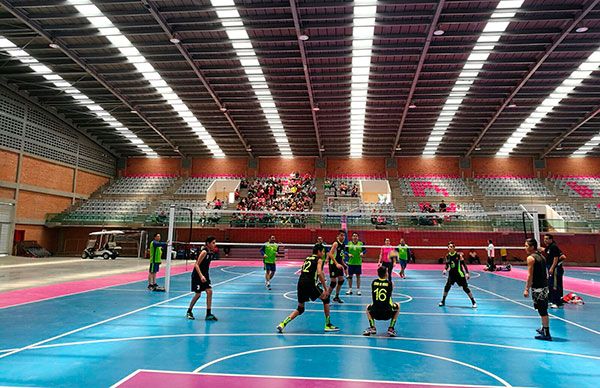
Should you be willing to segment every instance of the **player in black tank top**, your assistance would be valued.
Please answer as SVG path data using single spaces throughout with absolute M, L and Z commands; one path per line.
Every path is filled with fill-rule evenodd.
M 202 291 L 205 291 L 207 296 L 207 308 L 205 320 L 210 321 L 217 321 L 217 318 L 213 315 L 211 310 L 212 302 L 212 289 L 210 283 L 209 269 L 210 263 L 214 258 L 214 252 L 216 248 L 216 237 L 209 236 L 205 241 L 205 245 L 201 251 L 194 265 L 191 278 L 192 290 L 195 293 L 189 305 L 186 316 L 189 320 L 194 320 L 195 318 L 192 312 L 193 307 L 201 296 Z
M 526 298 L 529 296 L 531 287 L 531 295 L 534 302 L 534 307 L 538 312 L 541 318 L 542 327 L 536 330 L 538 334 L 534 339 L 552 341 L 549 328 L 548 303 L 549 290 L 548 285 L 548 279 L 545 259 L 538 252 L 538 245 L 536 239 L 527 239 L 525 243 L 525 249 L 528 255 L 527 259 L 528 271 L 528 276 L 525 289 L 523 294 Z
M 318 298 L 322 299 L 325 318 L 325 332 L 339 331 L 339 328 L 330 323 L 330 299 L 323 270 L 323 260 L 325 253 L 325 248 L 320 244 L 316 244 L 313 248 L 313 254 L 305 259 L 301 269 L 301 274 L 299 278 L 297 287 L 298 307 L 275 328 L 279 333 L 283 333 L 285 327 L 294 319 L 300 315 L 305 311 L 305 302 L 310 300 L 314 301 Z M 322 285 L 323 289 L 318 288 L 317 281 Z
M 445 301 L 449 291 L 454 283 L 456 283 L 463 288 L 464 292 L 467 294 L 471 301 L 473 309 L 477 307 L 477 305 L 472 293 L 469 288 L 467 282 L 470 276 L 469 272 L 462 253 L 456 251 L 455 246 L 453 242 L 448 242 L 448 253 L 445 260 L 445 268 L 443 271 L 444 276 L 448 272 L 448 278 L 445 286 L 442 300 L 439 304 L 440 307 L 445 306 Z
M 337 237 L 330 250 L 327 256 L 327 260 L 329 264 L 330 284 L 328 290 L 330 295 L 333 293 L 334 287 L 336 292 L 333 301 L 340 303 L 345 303 L 339 297 L 340 291 L 344 281 L 343 263 L 344 255 L 346 254 L 345 239 L 345 230 L 339 230 Z

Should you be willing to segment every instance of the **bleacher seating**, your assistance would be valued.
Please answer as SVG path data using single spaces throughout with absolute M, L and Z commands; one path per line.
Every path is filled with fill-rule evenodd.
M 323 205 L 323 212 L 349 212 L 356 215 L 354 216 L 351 215 L 347 217 L 347 224 L 355 226 L 362 225 L 391 225 L 395 223 L 390 217 L 385 215 L 387 213 L 393 213 L 396 211 L 392 203 L 367 203 L 361 202 L 356 209 L 356 203 L 347 203 L 339 201 L 341 202 L 333 202 Z M 325 215 L 322 221 L 327 224 L 341 224 L 341 216 L 333 216 Z M 381 224 L 371 218 L 374 217 L 381 217 Z
M 523 212 L 523 211 L 522 207 L 518 204 L 510 203 L 495 203 L 494 206 L 498 212 Z M 518 220 L 522 219 L 522 215 L 520 214 L 506 214 L 502 216 L 506 219 L 514 220 Z
M 171 204 L 176 206 L 175 217 L 176 222 L 189 222 L 189 211 L 180 208 L 187 208 L 192 209 L 193 215 L 193 223 L 199 223 L 206 222 L 207 218 L 213 214 L 210 210 L 213 210 L 212 204 L 208 203 L 203 200 L 178 200 L 161 200 L 153 214 L 148 215 L 147 222 L 152 222 L 167 223 Z M 222 210 L 227 210 L 227 203 L 222 203 Z M 167 216 L 167 220 L 163 219 Z
M 485 214 L 486 212 L 484 208 L 480 203 L 473 202 L 469 202 L 459 203 L 451 202 L 445 205 L 447 205 L 445 214 L 446 213 L 465 214 L 469 214 L 469 220 L 484 220 L 488 218 Z M 419 213 L 423 212 L 423 209 L 426 203 L 420 202 L 407 202 L 407 210 L 410 212 L 415 212 Z M 437 215 L 443 215 L 444 213 L 439 213 L 438 211 Z M 440 207 L 434 207 L 435 211 Z
M 596 218 L 600 218 L 600 203 L 587 203 L 583 205 L 585 209 L 589 212 Z
M 67 214 L 65 218 L 66 221 L 87 223 L 96 222 L 133 222 L 134 218 L 141 213 L 149 206 L 150 201 L 130 200 L 95 198 L 87 201 L 75 210 Z
M 570 197 L 577 198 L 589 198 L 600 197 L 600 177 L 588 176 L 557 176 L 552 178 L 555 186 Z
M 359 184 L 361 180 L 374 180 L 387 179 L 380 176 L 371 176 L 349 175 L 345 175 L 341 176 L 337 176 L 327 177 L 325 180 L 324 189 L 324 193 L 325 197 L 330 197 L 334 196 L 343 197 L 352 197 L 352 187 L 357 184 L 358 187 L 357 196 L 360 196 L 360 184 Z M 346 184 L 348 188 L 345 192 L 340 189 L 342 184 Z M 328 180 L 332 184 L 328 185 Z
M 164 193 L 175 181 L 178 177 L 170 176 L 136 176 L 134 177 L 125 177 L 117 180 L 104 190 L 103 194 L 112 195 L 159 195 Z
M 447 197 L 466 196 L 472 196 L 472 193 L 466 185 L 463 179 L 454 176 L 436 175 L 427 175 L 423 176 L 408 176 L 400 179 L 400 185 L 403 195 L 408 196 L 420 197 L 433 196 Z
M 576 222 L 584 221 L 583 217 L 571 206 L 567 204 L 552 204 L 551 207 L 566 221 L 578 221 Z
M 482 176 L 474 178 L 474 180 L 485 196 L 494 197 L 548 197 L 552 196 L 548 189 L 543 185 L 541 181 L 536 178 L 507 176 L 496 176 L 492 177 L 488 176 Z

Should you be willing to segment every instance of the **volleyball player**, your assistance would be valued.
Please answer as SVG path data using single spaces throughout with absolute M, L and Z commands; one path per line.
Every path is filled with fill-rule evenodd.
M 300 275 L 297 286 L 298 307 L 276 327 L 278 333 L 283 333 L 284 328 L 294 319 L 300 315 L 305 311 L 305 303 L 310 300 L 314 301 L 318 298 L 322 299 L 325 318 L 325 326 L 324 331 L 328 332 L 339 331 L 339 328 L 330 323 L 330 298 L 323 270 L 323 258 L 325 254 L 325 248 L 320 244 L 316 244 L 313 248 L 312 255 L 306 258 L 302 266 Z M 317 285 L 317 279 L 321 285 L 322 289 Z
M 549 328 L 548 303 L 549 296 L 548 277 L 545 258 L 538 252 L 538 245 L 536 239 L 527 239 L 525 243 L 525 248 L 527 255 L 528 276 L 525 289 L 523 294 L 527 299 L 531 287 L 531 295 L 534 303 L 534 307 L 540 316 L 542 325 L 541 328 L 536 329 L 539 335 L 534 338 L 540 340 L 552 341 Z
M 277 243 L 274 235 L 271 235 L 268 242 L 264 244 L 260 251 L 263 256 L 263 260 L 265 273 L 265 287 L 270 290 L 271 290 L 270 282 L 274 276 L 276 271 L 276 263 L 279 247 Z
M 217 317 L 213 315 L 211 310 L 212 302 L 212 290 L 210 282 L 209 269 L 210 263 L 214 258 L 214 253 L 217 245 L 215 237 L 210 236 L 205 240 L 205 245 L 201 250 L 195 263 L 191 276 L 191 291 L 195 293 L 191 301 L 186 314 L 187 319 L 194 320 L 195 318 L 192 312 L 193 307 L 201 296 L 202 291 L 206 292 L 206 303 L 207 307 L 205 320 L 210 321 L 217 321 Z
M 386 238 L 384 241 L 384 246 L 381 248 L 378 263 L 378 267 L 381 266 L 385 268 L 388 272 L 388 280 L 392 281 L 393 268 L 397 257 L 397 252 L 394 247 L 391 246 L 390 238 Z
M 488 246 L 486 250 L 487 254 L 487 263 L 486 270 L 489 271 L 495 271 L 495 248 L 491 239 L 489 240 L 488 241 Z
M 348 274 L 349 288 L 345 295 L 353 295 L 352 287 L 353 281 L 353 276 L 356 275 L 357 291 L 357 295 L 362 295 L 360 290 L 362 269 L 362 262 L 364 255 L 366 252 L 366 248 L 364 248 L 362 241 L 359 241 L 359 237 L 356 232 L 352 234 L 352 240 L 347 244 L 348 258 Z
M 454 242 L 448 242 L 448 253 L 445 260 L 445 268 L 443 272 L 444 275 L 448 274 L 448 278 L 444 289 L 443 298 L 439 305 L 440 307 L 445 305 L 445 301 L 449 291 L 454 283 L 456 283 L 463 288 L 464 292 L 469 296 L 473 308 L 478 307 L 472 293 L 468 287 L 467 281 L 470 277 L 470 275 L 462 253 L 456 251 Z
M 150 243 L 149 249 L 150 255 L 150 262 L 148 278 L 148 290 L 157 291 L 165 291 L 164 288 L 158 286 L 156 282 L 156 277 L 160 267 L 163 252 L 163 248 L 167 247 L 166 243 L 160 241 L 162 236 L 157 232 Z
M 398 256 L 398 260 L 400 264 L 401 268 L 399 275 L 401 278 L 405 278 L 405 270 L 407 266 L 408 261 L 410 257 L 410 248 L 406 244 L 404 239 L 402 238 L 398 247 L 397 248 Z
M 387 279 L 387 269 L 381 265 L 377 271 L 379 277 L 372 282 L 372 304 L 367 305 L 366 314 L 369 322 L 369 326 L 362 334 L 368 336 L 376 334 L 375 320 L 391 320 L 390 325 L 387 332 L 390 337 L 396 337 L 395 325 L 400 311 L 400 307 L 398 303 L 394 303 L 392 299 L 393 283 Z
M 340 292 L 342 285 L 344 282 L 343 260 L 346 253 L 346 249 L 344 241 L 345 239 L 345 230 L 339 230 L 336 239 L 333 243 L 327 255 L 329 267 L 330 285 L 328 291 L 329 295 L 333 294 L 334 287 L 336 293 L 333 301 L 340 303 L 345 303 L 339 297 Z

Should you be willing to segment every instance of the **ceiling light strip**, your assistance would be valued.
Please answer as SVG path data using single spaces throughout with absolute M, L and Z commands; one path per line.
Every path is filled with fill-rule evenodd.
M 366 122 L 366 116 L 368 89 L 375 21 L 377 10 L 376 2 L 372 0 L 354 0 L 354 9 L 352 51 L 351 92 L 350 152 L 350 157 L 362 157 L 364 142 L 364 130 Z
M 525 0 L 502 0 L 498 4 L 491 16 L 490 21 L 485 25 L 484 29 L 461 71 L 445 103 L 429 137 L 423 152 L 423 156 L 433 156 L 437 153 L 440 144 L 464 99 L 468 94 L 474 82 L 493 50 L 495 46 L 510 23 L 508 19 L 513 18 Z M 497 20 L 500 18 L 504 20 Z
M 256 96 L 260 96 L 258 100 L 267 121 L 280 153 L 284 157 L 293 157 L 292 151 L 281 119 L 279 115 L 277 107 L 269 88 L 258 58 L 246 29 L 244 29 L 242 20 L 233 0 L 211 0 L 211 3 L 215 10 L 236 53 Z
M 0 36 L 0 50 L 6 51 L 10 56 L 18 60 L 29 67 L 37 74 L 41 76 L 56 87 L 62 90 L 65 94 L 74 99 L 76 103 L 87 108 L 92 113 L 101 119 L 138 148 L 148 157 L 158 157 L 158 154 L 142 140 L 109 113 L 76 88 L 70 83 L 34 58 L 25 51 L 20 48 L 7 38 Z
M 497 153 L 496 156 L 509 156 L 528 134 L 533 131 L 538 124 L 556 107 L 560 105 L 561 101 L 566 98 L 574 89 L 582 84 L 584 80 L 590 77 L 594 71 L 600 70 L 600 47 L 599 47 L 582 63 L 541 103 L 517 129 L 504 144 Z M 577 157 L 582 157 L 591 151 L 600 144 L 600 133 L 573 152 L 572 156 Z
M 210 153 L 215 157 L 225 157 L 225 155 L 214 139 L 195 116 L 187 105 L 174 91 L 150 63 L 146 59 L 133 45 L 129 39 L 108 19 L 92 1 L 86 0 L 67 0 L 67 2 L 76 8 L 78 12 L 87 18 L 88 22 L 98 29 L 99 33 L 111 42 L 121 53 L 156 90 L 193 132 L 205 145 Z

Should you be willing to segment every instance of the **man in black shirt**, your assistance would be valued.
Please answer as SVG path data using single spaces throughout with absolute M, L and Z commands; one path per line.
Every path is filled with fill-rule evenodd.
M 544 237 L 545 252 L 546 258 L 546 266 L 548 270 L 548 279 L 550 308 L 557 308 L 563 305 L 562 299 L 563 295 L 563 278 L 564 272 L 563 265 L 564 255 L 554 241 L 552 234 L 546 234 Z
M 525 248 L 527 255 L 528 275 L 525 289 L 523 294 L 526 299 L 529 295 L 529 290 L 531 287 L 531 295 L 534 303 L 534 307 L 538 312 L 541 318 L 542 327 L 536 330 L 538 334 L 534 339 L 550 341 L 552 340 L 549 329 L 548 302 L 548 297 L 549 293 L 545 259 L 538 252 L 538 247 L 536 239 L 527 239 L 525 243 Z
M 194 306 L 200 297 L 202 292 L 205 291 L 207 296 L 207 308 L 205 320 L 210 321 L 217 321 L 217 317 L 213 315 L 211 310 L 212 300 L 212 290 L 210 282 L 209 269 L 210 263 L 214 258 L 214 253 L 217 246 L 215 237 L 210 236 L 205 240 L 205 245 L 200 252 L 192 270 L 191 281 L 191 291 L 195 293 L 190 303 L 186 316 L 189 320 L 194 320 L 195 318 L 192 312 Z
M 294 319 L 300 315 L 305 311 L 305 302 L 309 301 L 314 301 L 318 298 L 322 299 L 325 318 L 325 326 L 324 331 L 328 332 L 339 331 L 339 328 L 330 323 L 330 298 L 323 270 L 323 257 L 325 254 L 325 248 L 320 244 L 316 244 L 313 248 L 313 254 L 305 259 L 301 269 L 301 274 L 298 281 L 297 290 L 298 305 L 296 309 L 278 325 L 276 329 L 279 333 L 283 333 L 284 328 Z M 322 288 L 317 285 L 317 279 Z
M 368 336 L 376 334 L 375 320 L 391 320 L 387 333 L 391 338 L 396 336 L 395 326 L 400 310 L 400 305 L 392 301 L 393 283 L 387 279 L 387 269 L 381 265 L 377 271 L 379 277 L 372 282 L 372 297 L 373 303 L 367 306 L 366 314 L 369 322 L 369 327 L 362 334 Z
M 440 307 L 444 307 L 447 295 L 453 285 L 456 283 L 463 288 L 463 290 L 468 296 L 472 304 L 472 308 L 477 308 L 477 304 L 471 291 L 468 286 L 467 280 L 470 278 L 470 275 L 462 253 L 457 251 L 454 243 L 451 240 L 448 244 L 448 253 L 445 259 L 445 268 L 443 271 L 443 275 L 448 274 L 448 278 L 445 286 L 442 300 L 439 304 Z

